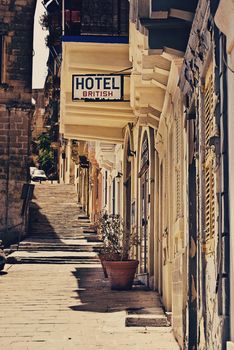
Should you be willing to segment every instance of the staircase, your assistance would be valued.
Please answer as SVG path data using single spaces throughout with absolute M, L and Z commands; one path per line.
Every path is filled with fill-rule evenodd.
M 97 238 L 96 233 L 90 226 L 90 222 L 86 216 L 81 212 L 77 203 L 77 198 L 73 185 L 52 184 L 47 183 L 43 184 L 36 184 L 34 194 L 34 198 L 30 207 L 30 228 L 28 237 L 19 244 L 18 250 L 9 256 L 9 262 L 28 263 L 58 263 L 62 264 L 67 263 L 95 263 L 99 261 L 96 254 L 100 248 L 102 244 Z
M 129 291 L 121 292 L 110 292 L 108 281 L 103 279 L 102 271 L 100 271 L 100 263 L 97 257 L 97 253 L 102 246 L 102 244 L 98 239 L 96 232 L 92 229 L 90 221 L 79 208 L 73 186 L 69 185 L 53 184 L 36 184 L 35 189 L 34 198 L 31 204 L 30 213 L 30 231 L 28 237 L 20 243 L 18 249 L 7 258 L 8 263 L 37 264 L 73 264 L 80 267 L 79 272 L 79 277 L 85 284 L 85 289 L 91 299 L 93 300 L 95 309 L 97 308 L 97 299 L 99 307 L 104 308 L 105 312 L 112 312 L 116 309 L 116 305 L 126 311 L 125 322 L 125 327 L 169 327 L 170 323 L 162 308 L 160 298 L 158 294 L 148 290 L 148 288 L 135 281 L 134 288 L 134 292 Z M 104 307 L 99 301 L 105 296 L 104 301 Z

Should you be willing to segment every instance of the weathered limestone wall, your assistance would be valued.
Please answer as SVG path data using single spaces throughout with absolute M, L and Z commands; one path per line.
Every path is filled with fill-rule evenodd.
M 230 329 L 231 333 L 230 342 L 228 342 L 227 349 L 232 350 L 234 349 L 234 301 L 233 297 L 234 289 L 234 217 L 233 213 L 234 207 L 234 181 L 233 177 L 234 167 L 234 141 L 233 137 L 234 119 L 233 115 L 234 111 L 234 101 L 233 97 L 234 85 L 234 29 L 233 21 L 234 15 L 234 0 L 221 0 L 217 11 L 215 16 L 215 20 L 216 24 L 223 34 L 224 33 L 227 39 L 227 62 L 229 67 L 227 71 L 228 77 L 228 109 L 229 151 L 229 188 L 230 222 L 230 260 L 231 264 L 230 269 L 230 283 L 231 287 L 230 294 L 231 295 L 230 302 L 230 322 L 231 320 Z
M 20 197 L 23 183 L 27 182 L 28 174 L 28 162 L 30 135 L 30 120 L 32 115 L 31 94 L 32 68 L 32 45 L 34 14 L 36 0 L 0 0 L 0 35 L 3 43 L 1 55 L 2 59 L 0 90 L 0 194 L 1 198 L 0 211 L 0 236 L 6 244 L 17 240 L 20 232 L 24 234 L 27 224 L 27 220 L 21 216 L 22 201 Z
M 159 205 L 161 218 L 160 219 L 163 223 L 162 247 L 164 251 L 163 262 L 163 295 L 162 300 L 168 311 L 172 311 L 172 322 L 174 334 L 182 349 L 184 348 L 185 332 L 186 303 L 187 293 L 187 245 L 186 232 L 187 212 L 185 203 L 186 185 L 187 180 L 186 153 L 186 133 L 184 128 L 183 111 L 183 106 L 181 97 L 181 93 L 178 87 L 178 83 L 182 64 L 182 58 L 174 58 L 172 62 L 167 87 L 166 95 L 155 144 L 159 155 L 159 159 L 163 167 L 163 171 L 160 170 L 159 179 L 161 190 L 164 194 L 160 195 Z
M 225 349 L 223 344 L 226 334 L 226 323 L 227 316 L 225 306 L 226 300 L 225 287 L 225 280 L 219 278 L 221 273 L 224 273 L 224 268 L 220 263 L 222 259 L 221 250 L 225 255 L 225 243 L 222 234 L 226 216 L 224 203 L 219 200 L 218 196 L 223 190 L 223 176 L 222 153 L 221 142 L 225 137 L 221 124 L 224 117 L 221 112 L 223 105 L 221 84 L 219 54 L 220 43 L 213 19 L 214 3 L 200 0 L 194 20 L 182 72 L 180 85 L 185 97 L 188 118 L 193 127 L 190 131 L 193 136 L 189 145 L 189 156 L 195 165 L 193 171 L 189 176 L 190 181 L 196 175 L 196 183 L 188 201 L 193 203 L 194 191 L 196 196 L 197 213 L 195 218 L 191 213 L 189 222 L 190 236 L 192 231 L 196 234 L 190 242 L 188 261 L 188 277 L 195 282 L 188 296 L 188 311 L 190 319 L 197 323 L 192 330 L 191 326 L 188 330 L 188 348 L 195 347 L 200 350 L 213 349 Z M 219 130 L 216 148 L 210 142 L 216 131 Z
M 173 287 L 172 300 L 172 306 L 173 314 L 172 312 L 173 320 L 173 331 L 176 338 L 182 349 L 183 347 L 185 332 L 185 307 L 186 277 L 186 265 L 187 263 L 185 254 L 179 253 L 174 259 L 173 263 L 172 272 L 172 283 Z

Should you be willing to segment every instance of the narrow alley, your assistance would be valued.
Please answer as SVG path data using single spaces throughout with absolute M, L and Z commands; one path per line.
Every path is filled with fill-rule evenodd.
M 87 218 L 79 208 L 73 186 L 46 183 L 36 185 L 32 206 L 30 234 L 20 244 L 18 250 L 8 256 L 8 263 L 1 274 L 0 283 L 0 348 L 7 350 L 25 350 L 29 349 L 57 350 L 64 349 L 89 350 L 93 349 L 108 350 L 116 350 L 120 348 L 127 350 L 157 350 L 161 349 L 174 350 L 179 349 L 172 333 L 171 327 L 163 311 L 157 294 L 136 283 L 131 291 L 111 291 L 108 280 L 104 278 L 97 254 L 102 243 L 98 239 Z

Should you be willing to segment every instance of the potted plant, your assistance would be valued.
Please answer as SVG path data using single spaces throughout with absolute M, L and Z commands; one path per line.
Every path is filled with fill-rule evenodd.
M 138 242 L 136 236 L 133 232 L 131 234 L 127 234 L 124 229 L 123 221 L 119 215 L 108 215 L 106 212 L 103 216 L 102 227 L 102 231 L 100 231 L 104 233 L 103 239 L 104 245 L 104 255 L 102 263 L 107 271 L 107 275 L 109 276 L 111 285 L 111 289 L 116 290 L 128 290 L 132 288 L 132 286 L 136 270 L 140 261 L 134 259 L 130 259 L 130 251 L 133 245 L 136 245 Z
M 105 262 L 110 260 L 114 261 L 115 260 L 120 260 L 119 249 L 118 228 L 120 224 L 120 221 L 117 215 L 108 215 L 106 211 L 102 210 L 99 215 L 95 226 L 97 227 L 99 235 L 103 242 L 103 246 L 100 251 L 98 255 L 103 269 L 104 277 L 108 279 L 108 275 Z
M 0 239 L 0 270 L 3 270 L 6 262 L 6 258 L 3 247 L 2 241 Z

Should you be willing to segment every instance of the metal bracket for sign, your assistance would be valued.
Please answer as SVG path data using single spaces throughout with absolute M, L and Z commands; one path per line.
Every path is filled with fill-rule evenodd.
M 124 98 L 124 78 L 125 76 L 129 76 L 132 74 L 126 73 L 117 74 L 113 73 L 109 73 L 111 74 L 73 74 L 72 77 L 72 101 L 76 101 L 93 102 L 130 102 L 129 98 L 128 100 L 126 100 Z M 90 77 L 97 76 L 120 76 L 121 78 L 121 98 L 119 99 L 114 99 L 96 98 L 75 98 L 74 95 L 74 83 L 73 85 L 74 77 L 76 77 L 77 76 L 92 76 Z

